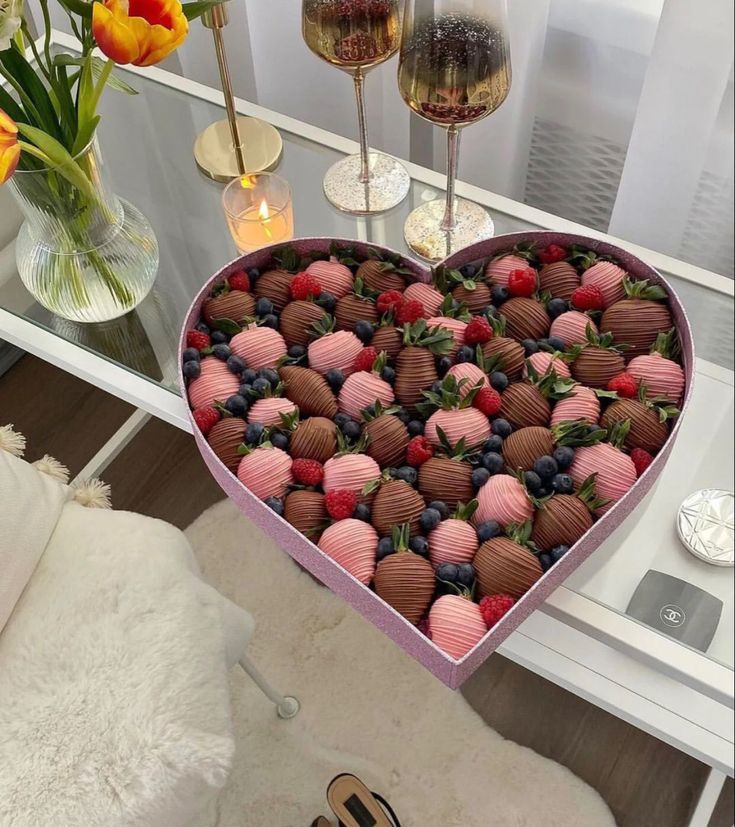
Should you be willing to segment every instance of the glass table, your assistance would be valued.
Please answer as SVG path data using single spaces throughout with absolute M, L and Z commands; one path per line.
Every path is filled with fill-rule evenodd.
M 673 517 L 683 497 L 699 487 L 733 488 L 733 283 L 724 277 L 619 240 L 607 239 L 631 250 L 666 274 L 684 301 L 693 323 L 698 356 L 696 397 L 662 481 L 636 512 L 501 648 L 501 652 L 703 760 L 720 772 L 733 773 L 733 569 L 709 567 L 689 555 L 677 540 Z M 100 141 L 116 192 L 136 204 L 150 219 L 161 245 L 161 266 L 155 289 L 136 311 L 117 321 L 100 325 L 78 326 L 55 317 L 36 304 L 23 287 L 14 268 L 12 246 L 0 251 L 0 336 L 186 431 L 191 427 L 175 380 L 180 324 L 200 284 L 236 254 L 220 208 L 221 187 L 199 174 L 191 154 L 195 135 L 224 114 L 220 93 L 157 68 L 124 73 L 140 94 L 132 98 L 109 91 L 103 99 Z M 339 158 L 356 150 L 354 142 L 239 100 L 238 111 L 267 119 L 281 130 L 285 151 L 278 172 L 293 185 L 296 235 L 364 239 L 407 252 L 401 229 L 411 209 L 442 194 L 443 175 L 407 163 L 413 182 L 408 200 L 390 213 L 372 218 L 355 218 L 332 209 L 321 192 L 324 173 Z M 722 601 L 722 616 L 708 651 L 699 652 L 631 618 L 625 611 L 638 583 L 649 569 L 662 571 L 699 586 Z M 531 229 L 550 229 L 606 238 L 603 234 L 461 182 L 457 192 L 490 208 L 498 234 Z M 55 42 L 71 47 L 73 43 L 57 32 Z

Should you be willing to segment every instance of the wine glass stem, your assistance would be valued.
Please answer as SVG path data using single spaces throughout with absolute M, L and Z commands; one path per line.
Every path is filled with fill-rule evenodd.
M 441 230 L 445 232 L 451 232 L 455 227 L 455 198 L 456 178 L 458 167 L 460 140 L 460 131 L 459 127 L 453 124 L 448 128 L 447 162 L 447 184 L 446 207 L 444 216 L 441 226 Z
M 364 92 L 364 84 L 365 76 L 359 67 L 354 75 L 354 81 L 358 112 L 360 139 L 361 163 L 360 183 L 368 183 L 370 179 L 368 134 L 366 107 Z

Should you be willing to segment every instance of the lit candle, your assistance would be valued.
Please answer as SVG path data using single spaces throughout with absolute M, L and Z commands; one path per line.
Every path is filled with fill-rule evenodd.
M 223 195 L 223 206 L 232 237 L 239 251 L 244 253 L 254 251 L 268 245 L 287 241 L 293 238 L 294 231 L 293 208 L 290 187 L 283 179 L 270 173 L 263 173 L 255 175 L 249 175 L 233 180 L 226 188 Z

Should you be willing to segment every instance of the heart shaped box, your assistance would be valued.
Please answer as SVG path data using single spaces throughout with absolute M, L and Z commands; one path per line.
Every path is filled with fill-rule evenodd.
M 523 242 L 532 242 L 543 248 L 554 243 L 567 248 L 577 245 L 615 258 L 630 275 L 660 285 L 668 294 L 670 308 L 679 336 L 687 385 L 681 412 L 666 443 L 647 470 L 634 485 L 576 544 L 564 557 L 538 580 L 535 584 L 468 654 L 458 661 L 454 660 L 366 586 L 361 583 L 247 489 L 220 461 L 192 420 L 194 436 L 199 449 L 214 478 L 244 514 L 260 527 L 300 564 L 357 610 L 453 690 L 459 688 L 517 627 L 631 514 L 652 487 L 663 470 L 679 432 L 692 392 L 695 359 L 692 333 L 684 308 L 672 288 L 656 270 L 621 248 L 592 238 L 552 232 L 527 232 L 499 236 L 464 249 L 441 263 L 453 269 L 490 258 Z M 199 322 L 201 308 L 213 285 L 241 269 L 262 268 L 271 261 L 273 251 L 285 245 L 278 244 L 238 258 L 221 269 L 207 282 L 194 300 L 185 318 L 180 344 L 180 354 L 185 346 L 186 333 Z M 392 250 L 377 245 L 345 239 L 303 238 L 289 244 L 301 255 L 315 251 L 328 254 L 333 242 L 344 243 L 366 257 L 369 248 L 396 255 Z M 431 270 L 405 257 L 403 265 L 412 271 L 417 281 L 431 282 Z M 179 381 L 182 394 L 186 399 L 186 386 L 179 359 Z

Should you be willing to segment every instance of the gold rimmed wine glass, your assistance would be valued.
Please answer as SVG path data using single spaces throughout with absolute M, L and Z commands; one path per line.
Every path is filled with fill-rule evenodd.
M 404 100 L 414 113 L 431 122 L 446 127 L 448 133 L 446 202 L 435 200 L 418 207 L 408 217 L 404 231 L 407 244 L 417 255 L 435 262 L 475 242 L 492 237 L 495 228 L 490 215 L 479 205 L 456 197 L 455 190 L 461 129 L 490 115 L 505 101 L 511 87 L 511 65 L 507 26 L 506 0 L 406 0 L 398 75 L 399 89 Z
M 382 212 L 394 207 L 404 200 L 410 188 L 410 178 L 405 168 L 395 159 L 387 155 L 369 150 L 364 86 L 365 76 L 369 70 L 389 59 L 399 50 L 401 32 L 401 0 L 303 0 L 302 9 L 303 36 L 309 48 L 320 58 L 352 75 L 357 99 L 360 137 L 360 154 L 348 157 L 334 164 L 324 178 L 324 192 L 330 202 L 339 209 L 348 213 L 365 215 Z

